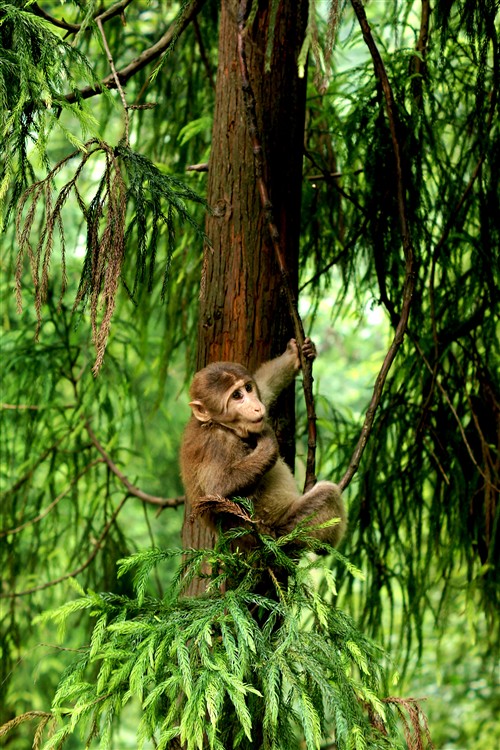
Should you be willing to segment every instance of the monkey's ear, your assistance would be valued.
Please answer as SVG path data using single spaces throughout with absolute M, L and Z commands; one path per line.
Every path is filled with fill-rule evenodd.
M 201 401 L 196 400 L 189 403 L 193 414 L 196 419 L 201 422 L 207 422 L 211 420 L 211 416 Z

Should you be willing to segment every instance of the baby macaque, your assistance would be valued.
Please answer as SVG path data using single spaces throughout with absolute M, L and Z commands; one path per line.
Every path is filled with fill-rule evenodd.
M 346 513 L 339 489 L 334 483 L 322 480 L 302 496 L 298 491 L 291 470 L 279 455 L 277 440 L 274 431 L 266 418 L 267 412 L 283 389 L 292 382 L 301 367 L 297 343 L 293 338 L 282 355 L 261 365 L 253 376 L 240 364 L 224 362 L 213 363 L 196 373 L 190 388 L 192 416 L 186 428 L 181 449 L 181 471 L 188 502 L 195 511 L 197 504 L 207 498 L 231 499 L 235 497 L 246 497 L 252 500 L 254 508 L 254 520 L 258 529 L 277 537 L 292 531 L 298 523 L 309 517 L 308 523 L 313 527 L 333 518 L 340 519 L 338 524 L 322 529 L 312 529 L 313 536 L 336 546 L 343 536 L 346 526 Z M 304 355 L 312 360 L 316 349 L 310 339 L 306 339 L 303 348 Z

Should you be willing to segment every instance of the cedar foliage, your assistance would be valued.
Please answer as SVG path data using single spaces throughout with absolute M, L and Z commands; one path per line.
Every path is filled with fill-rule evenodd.
M 119 562 L 119 576 L 134 572 L 135 597 L 89 592 L 42 617 L 61 624 L 80 610 L 91 610 L 95 622 L 89 646 L 79 654 L 63 675 L 52 706 L 56 721 L 44 749 L 57 748 L 77 729 L 84 737 L 95 738 L 101 748 L 110 746 L 113 729 L 127 703 L 136 699 L 142 707 L 137 729 L 138 748 L 153 737 L 157 749 L 177 747 L 176 740 L 187 750 L 260 747 L 287 750 L 304 746 L 312 750 L 333 734 L 337 748 L 400 748 L 395 726 L 394 704 L 401 710 L 409 709 L 408 731 L 425 736 L 426 723 L 415 704 L 379 699 L 383 651 L 358 631 L 349 617 L 331 604 L 337 589 L 328 567 L 315 559 L 298 564 L 290 553 L 297 540 L 330 553 L 355 576 L 361 575 L 341 554 L 309 537 L 306 529 L 300 528 L 278 540 L 255 534 L 258 545 L 251 553 L 240 553 L 237 540 L 249 532 L 241 528 L 220 536 L 214 550 L 190 550 L 161 600 L 147 594 L 147 582 L 152 570 L 162 561 L 181 556 L 184 551 L 149 549 Z M 202 575 L 209 580 L 206 594 L 195 598 L 182 595 L 193 577 Z M 329 584 L 326 594 L 319 595 L 313 573 L 322 566 Z M 264 581 L 273 589 L 266 594 L 258 593 Z M 281 581 L 271 572 L 280 570 Z

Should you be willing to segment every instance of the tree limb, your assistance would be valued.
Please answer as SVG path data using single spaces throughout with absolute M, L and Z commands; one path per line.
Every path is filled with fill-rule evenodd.
M 99 452 L 110 469 L 118 478 L 126 488 L 129 494 L 137 497 L 145 502 L 164 507 L 176 507 L 184 503 L 184 497 L 166 498 L 155 496 L 144 492 L 132 484 L 122 472 L 118 468 L 106 452 L 99 442 L 88 421 L 84 420 L 85 428 L 92 442 Z
M 53 25 L 57 27 L 65 30 L 71 33 L 76 33 L 81 30 L 83 24 L 75 24 L 58 19 L 48 13 L 35 2 L 31 7 L 32 12 L 36 15 L 48 21 Z M 133 0 L 120 0 L 120 1 L 111 6 L 106 10 L 101 13 L 98 12 L 93 18 L 94 22 L 99 20 L 104 22 L 117 15 L 121 14 L 123 11 Z
M 396 111 L 392 90 L 382 58 L 373 38 L 363 5 L 360 0 L 350 0 L 359 22 L 364 38 L 372 57 L 375 73 L 381 84 L 384 97 L 393 150 L 396 172 L 396 194 L 400 227 L 405 263 L 405 275 L 403 287 L 401 312 L 393 340 L 384 360 L 376 380 L 371 400 L 367 411 L 358 442 L 351 458 L 348 468 L 339 483 L 341 492 L 348 486 L 357 470 L 372 428 L 376 411 L 379 404 L 388 372 L 403 341 L 407 326 L 415 283 L 414 254 L 407 217 L 404 177 L 400 146 L 397 132 Z
M 175 39 L 180 35 L 199 12 L 206 0 L 191 0 L 179 14 L 162 37 L 158 41 L 135 58 L 126 66 L 115 73 L 122 86 L 136 73 L 161 56 Z M 113 89 L 117 87 L 116 75 L 112 74 L 104 78 L 99 87 L 86 86 L 78 92 L 72 92 L 66 95 L 66 99 L 69 103 L 73 103 L 80 99 L 86 99 L 101 93 L 104 88 Z

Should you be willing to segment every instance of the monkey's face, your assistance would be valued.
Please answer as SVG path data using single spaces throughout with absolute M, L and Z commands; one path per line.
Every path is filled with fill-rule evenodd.
M 222 414 L 215 420 L 233 430 L 240 437 L 244 438 L 251 434 L 258 434 L 263 430 L 266 411 L 265 406 L 260 400 L 256 385 L 252 379 L 239 380 L 224 394 L 224 401 L 225 407 Z
M 195 375 L 190 391 L 193 399 L 190 403 L 194 417 L 201 423 L 215 423 L 220 424 L 232 430 L 240 437 L 245 438 L 250 434 L 258 434 L 263 431 L 266 409 L 260 399 L 257 387 L 250 373 L 240 364 L 224 363 L 212 363 Z

